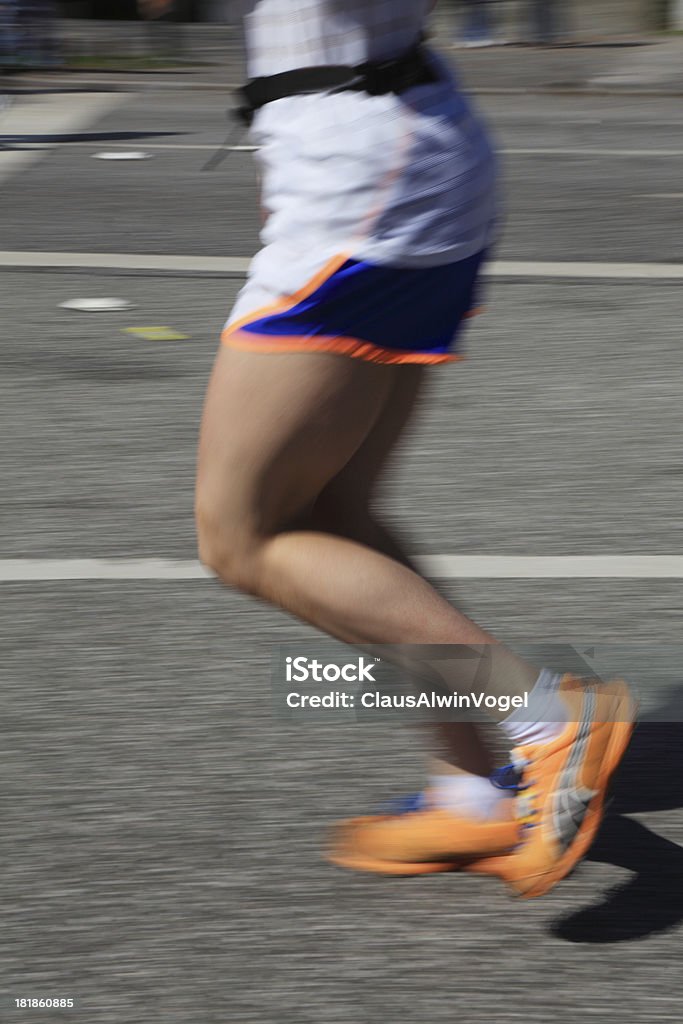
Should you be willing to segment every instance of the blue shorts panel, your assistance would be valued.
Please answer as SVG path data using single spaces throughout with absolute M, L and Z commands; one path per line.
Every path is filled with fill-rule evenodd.
M 409 362 L 411 352 L 423 360 L 431 356 L 436 358 L 452 355 L 462 322 L 476 308 L 479 273 L 486 254 L 481 252 L 464 260 L 442 266 L 422 268 L 398 268 L 349 259 L 340 266 L 310 294 L 289 308 L 259 316 L 239 326 L 241 333 L 258 335 L 263 339 L 271 337 L 274 343 L 281 337 L 286 349 L 286 339 L 356 339 L 369 347 L 405 356 Z

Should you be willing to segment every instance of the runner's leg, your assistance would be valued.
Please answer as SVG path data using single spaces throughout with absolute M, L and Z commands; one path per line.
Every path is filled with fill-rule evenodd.
M 290 527 L 312 510 L 328 485 L 344 469 L 369 436 L 388 401 L 400 369 L 319 353 L 261 354 L 220 349 L 208 393 L 201 436 L 197 494 L 197 515 L 201 557 L 224 581 L 282 607 L 340 639 L 352 643 L 481 645 L 491 663 L 487 691 L 521 695 L 533 684 L 537 671 L 497 643 L 493 637 L 451 606 L 432 586 L 409 567 L 356 541 L 315 530 L 298 530 Z M 472 661 L 455 667 L 465 686 Z
M 301 528 L 335 534 L 355 541 L 391 557 L 416 571 L 399 538 L 377 515 L 374 505 L 376 487 L 396 446 L 410 421 L 424 384 L 425 368 L 414 365 L 396 366 L 392 387 L 381 413 L 366 439 L 347 464 L 324 489 L 309 515 L 301 524 Z M 446 722 L 433 725 L 435 757 L 430 762 L 430 775 L 443 777 L 470 774 L 488 778 L 494 766 L 494 759 L 479 728 L 468 722 Z
M 326 485 L 310 511 L 297 526 L 302 529 L 329 533 L 352 540 L 378 551 L 413 569 L 413 565 L 394 529 L 387 526 L 378 515 L 374 506 L 376 488 L 394 448 L 411 420 L 417 400 L 423 388 L 425 371 L 421 366 L 407 364 L 391 368 L 392 382 L 382 410 L 361 446 L 336 476 Z

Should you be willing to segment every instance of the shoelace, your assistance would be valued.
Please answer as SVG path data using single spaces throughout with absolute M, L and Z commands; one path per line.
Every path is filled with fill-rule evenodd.
M 501 768 L 495 769 L 490 777 L 493 785 L 499 789 L 516 793 L 516 816 L 523 830 L 533 829 L 537 823 L 533 820 L 539 812 L 535 806 L 534 780 L 524 781 L 524 773 L 531 763 L 528 759 L 513 755 L 512 763 Z
M 520 784 L 521 780 L 521 771 L 518 763 L 513 763 L 494 769 L 490 776 L 490 780 L 493 786 L 500 790 L 517 792 L 522 788 Z

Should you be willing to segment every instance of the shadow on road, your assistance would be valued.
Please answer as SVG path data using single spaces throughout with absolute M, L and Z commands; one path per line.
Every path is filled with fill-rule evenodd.
M 601 902 L 560 919 L 554 923 L 551 930 L 555 936 L 572 942 L 601 944 L 632 940 L 673 929 L 683 920 L 683 848 L 662 838 L 638 822 L 619 816 L 607 818 L 600 836 L 588 858 L 627 868 L 636 874 L 629 881 L 608 891 Z
M 115 132 L 87 132 L 52 134 L 22 134 L 0 135 L 0 143 L 8 147 L 17 148 L 22 148 L 22 145 L 30 145 L 48 143 L 77 143 L 129 141 L 181 135 L 187 133 L 172 131 L 154 131 L 150 132 L 130 131 L 119 131 Z
M 587 859 L 617 865 L 635 873 L 629 881 L 606 892 L 600 903 L 563 917 L 553 923 L 551 930 L 556 937 L 576 943 L 611 943 L 640 939 L 675 928 L 683 921 L 683 848 L 657 835 L 644 825 L 622 815 L 641 812 L 670 810 L 683 807 L 683 722 L 671 720 L 681 714 L 682 688 L 669 705 L 649 714 L 637 730 L 620 771 L 610 812 Z

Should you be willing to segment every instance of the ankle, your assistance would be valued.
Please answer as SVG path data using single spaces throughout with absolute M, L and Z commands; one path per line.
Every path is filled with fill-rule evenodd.
M 461 772 L 455 774 L 430 776 L 431 801 L 434 805 L 457 816 L 484 821 L 491 820 L 509 820 L 513 815 L 513 806 L 512 793 L 496 788 L 488 777 Z
M 559 692 L 562 676 L 548 669 L 542 669 L 535 684 L 528 697 L 527 708 L 517 710 L 499 723 L 514 747 L 526 745 L 539 745 L 551 742 L 563 732 L 568 719 L 568 710 L 564 700 Z

